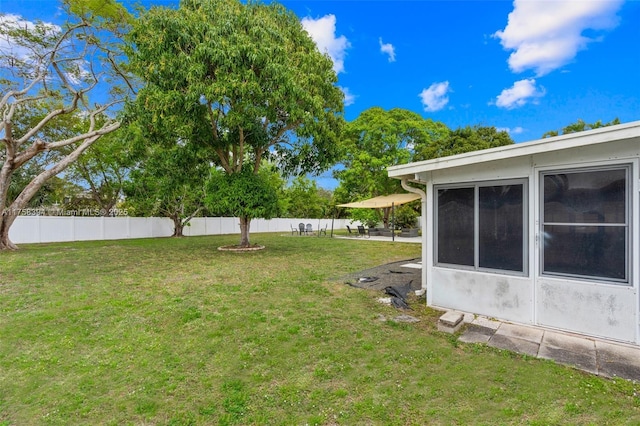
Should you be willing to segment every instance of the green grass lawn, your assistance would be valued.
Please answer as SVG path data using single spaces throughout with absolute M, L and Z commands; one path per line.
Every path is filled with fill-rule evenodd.
M 399 312 L 376 301 L 384 294 L 346 286 L 339 278 L 349 273 L 398 260 L 420 257 L 420 245 L 355 240 L 255 234 L 251 241 L 268 247 L 260 252 L 232 253 L 217 251 L 218 246 L 237 243 L 238 236 L 228 236 L 26 245 L 16 252 L 0 253 L 0 425 L 60 424 L 167 425 L 206 424 L 271 425 L 413 425 L 520 424 L 543 425 L 568 424 L 640 424 L 639 385 L 628 381 L 604 379 L 546 361 L 478 345 L 459 344 L 453 336 L 436 331 L 437 312 L 427 308 L 423 301 L 410 300 L 419 323 L 405 324 L 379 320 L 380 315 L 391 318 Z

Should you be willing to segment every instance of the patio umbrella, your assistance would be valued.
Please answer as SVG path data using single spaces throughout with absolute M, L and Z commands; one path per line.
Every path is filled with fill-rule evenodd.
M 392 211 L 392 240 L 395 240 L 395 235 L 393 231 L 395 215 L 395 205 L 401 205 L 421 198 L 420 195 L 413 193 L 400 193 L 396 194 L 392 194 L 374 197 L 369 199 L 356 202 L 341 204 L 337 205 L 337 207 L 353 208 L 387 208 L 391 207 Z

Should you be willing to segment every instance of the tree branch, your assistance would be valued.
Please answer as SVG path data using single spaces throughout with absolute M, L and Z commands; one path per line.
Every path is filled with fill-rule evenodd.
M 97 130 L 92 130 L 95 126 L 95 116 L 100 113 L 104 111 L 109 106 L 105 106 L 93 112 L 90 116 L 90 131 L 84 133 L 71 138 L 66 139 L 61 141 L 53 142 L 47 144 L 47 149 L 50 150 L 55 149 L 75 143 L 88 137 L 92 137 L 94 135 L 103 135 L 111 132 L 119 128 L 122 122 L 118 121 L 115 121 L 105 125 Z
M 108 60 L 116 71 L 116 72 L 124 81 L 132 93 L 134 94 L 138 93 L 136 91 L 125 72 L 123 72 L 119 66 L 113 58 L 113 52 L 109 51 L 107 54 L 107 58 Z
M 234 159 L 236 166 L 236 172 L 240 172 L 242 168 L 244 157 L 244 153 L 245 137 L 244 130 L 241 126 L 239 129 L 239 152 L 233 154 L 236 158 Z M 234 146 L 234 150 L 235 152 L 235 144 Z
M 220 160 L 221 165 L 225 171 L 225 172 L 230 173 L 232 173 L 232 170 L 228 160 L 225 156 L 224 152 L 221 148 L 217 147 L 215 148 L 214 148 L 217 155 Z
M 46 74 L 41 71 L 40 70 L 38 74 L 24 89 L 16 91 L 10 91 L 5 94 L 0 102 L 0 109 L 4 108 L 8 104 L 9 99 L 13 97 L 17 99 L 17 98 L 26 94 L 34 88 L 36 84 L 37 84 L 45 78 Z
M 38 154 L 46 149 L 46 143 L 40 139 L 37 139 L 31 146 L 14 157 L 14 170 L 22 166 L 22 165 L 30 160 Z
M 11 205 L 10 211 L 17 212 L 25 207 L 29 201 L 44 184 L 48 179 L 56 175 L 66 169 L 71 164 L 78 159 L 79 156 L 98 139 L 102 135 L 97 135 L 87 139 L 73 151 L 52 167 L 43 171 L 30 182 L 21 192 Z M 10 213 L 9 216 L 16 215 L 18 213 Z

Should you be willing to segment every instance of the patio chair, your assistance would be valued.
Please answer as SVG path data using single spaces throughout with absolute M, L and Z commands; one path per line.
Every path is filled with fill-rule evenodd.
M 323 233 L 326 237 L 327 233 L 327 226 L 326 224 L 324 228 L 320 228 L 318 231 L 318 236 L 321 236 Z
M 358 230 L 358 236 L 365 237 L 367 236 L 366 230 L 365 230 L 364 226 L 360 225 L 357 226 Z
M 349 226 L 348 225 L 346 226 L 349 236 L 353 236 L 354 234 Z
M 292 225 L 290 225 L 291 229 L 291 233 L 292 235 L 296 234 L 300 233 L 299 232 L 298 228 L 297 228 Z
M 307 225 L 306 223 L 305 233 L 308 235 L 313 235 L 312 224 L 308 223 Z
M 299 234 L 302 235 L 306 233 L 305 230 L 305 224 L 303 223 L 299 223 L 298 227 L 299 229 Z

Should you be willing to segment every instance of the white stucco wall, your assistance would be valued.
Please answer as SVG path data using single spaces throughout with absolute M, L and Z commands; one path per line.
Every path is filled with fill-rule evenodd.
M 433 282 L 431 303 L 434 305 L 483 315 L 507 320 L 520 323 L 533 323 L 533 295 L 531 289 L 531 280 L 526 277 L 521 277 L 434 267 L 432 277 Z
M 629 342 L 635 342 L 636 321 L 637 303 L 637 289 L 633 287 L 566 280 L 559 280 L 544 277 L 536 280 L 536 300 L 537 324 L 550 327 L 556 327 L 585 334 Z

